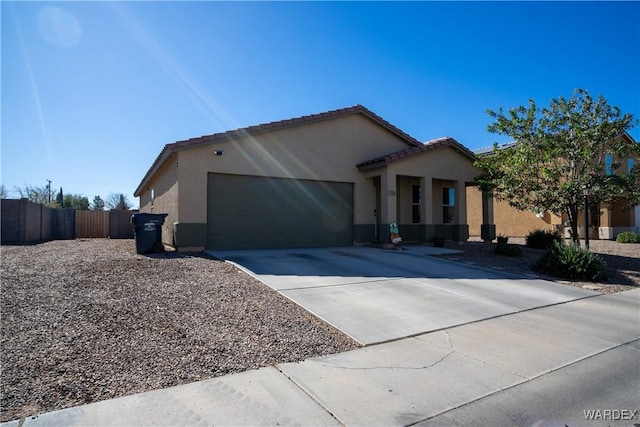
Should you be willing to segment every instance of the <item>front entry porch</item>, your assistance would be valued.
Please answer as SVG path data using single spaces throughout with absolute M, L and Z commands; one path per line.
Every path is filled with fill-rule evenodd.
M 407 149 L 363 162 L 356 165 L 371 190 L 369 194 L 356 202 L 357 215 L 362 215 L 353 224 L 373 223 L 370 233 L 353 233 L 363 241 L 389 242 L 389 224 L 396 222 L 399 227 L 399 233 L 404 242 L 431 243 L 436 239 L 452 240 L 458 242 L 463 242 L 469 239 L 469 226 L 467 220 L 467 187 L 473 185 L 474 179 L 481 173 L 474 165 L 475 155 L 449 136 L 427 142 L 420 146 Z M 495 233 L 491 203 L 482 203 L 482 215 L 488 238 Z M 371 206 L 371 217 L 366 209 L 358 210 L 359 206 Z M 366 230 L 363 226 L 358 230 Z
M 373 212 L 375 225 L 372 241 L 378 243 L 389 243 L 389 225 L 393 222 L 397 222 L 403 242 L 426 243 L 431 243 L 436 239 L 451 240 L 457 242 L 465 242 L 469 237 L 469 228 L 466 222 L 466 187 L 471 184 L 464 181 L 402 175 L 396 175 L 390 179 L 381 175 L 368 178 L 371 182 L 376 207 Z

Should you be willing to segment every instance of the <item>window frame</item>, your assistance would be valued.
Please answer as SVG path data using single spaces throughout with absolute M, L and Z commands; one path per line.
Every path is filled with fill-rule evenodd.
M 422 193 L 420 184 L 411 184 L 411 206 L 412 224 L 420 224 L 422 220 L 421 208 L 422 202 Z
M 442 224 L 455 224 L 455 188 L 451 187 L 442 187 Z

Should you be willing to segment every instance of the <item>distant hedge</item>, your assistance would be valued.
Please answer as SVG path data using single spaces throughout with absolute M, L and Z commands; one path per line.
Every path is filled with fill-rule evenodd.
M 621 243 L 640 243 L 640 234 L 635 233 L 631 232 L 621 232 L 616 238 L 616 242 Z

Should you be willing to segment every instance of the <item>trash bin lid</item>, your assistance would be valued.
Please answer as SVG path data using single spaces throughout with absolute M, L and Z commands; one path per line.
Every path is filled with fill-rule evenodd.
M 131 219 L 131 223 L 136 225 L 140 225 L 146 222 L 153 221 L 163 224 L 165 219 L 169 215 L 166 213 L 155 214 L 149 213 L 137 213 L 132 215 Z

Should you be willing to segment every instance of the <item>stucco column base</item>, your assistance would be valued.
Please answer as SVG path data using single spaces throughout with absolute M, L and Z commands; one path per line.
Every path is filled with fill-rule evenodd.
M 599 239 L 606 240 L 613 240 L 614 238 L 614 231 L 612 227 L 599 227 L 598 231 L 599 237 Z
M 431 242 L 435 238 L 440 238 L 457 242 L 464 242 L 468 240 L 469 236 L 469 228 L 468 224 L 427 224 L 425 227 L 425 242 Z
M 453 240 L 457 242 L 465 242 L 468 240 L 469 236 L 469 228 L 468 224 L 458 224 L 453 226 Z
M 205 249 L 207 242 L 207 223 L 177 223 L 173 223 L 173 246 L 180 251 L 188 251 L 201 250 Z
M 481 224 L 481 238 L 482 238 L 484 242 L 489 242 L 493 241 L 496 237 L 496 225 L 494 224 Z
M 384 244 L 385 243 L 390 243 L 390 237 L 389 224 L 387 223 L 381 223 L 380 226 L 378 233 L 379 237 L 379 242 Z M 403 236 L 400 233 L 401 237 Z

